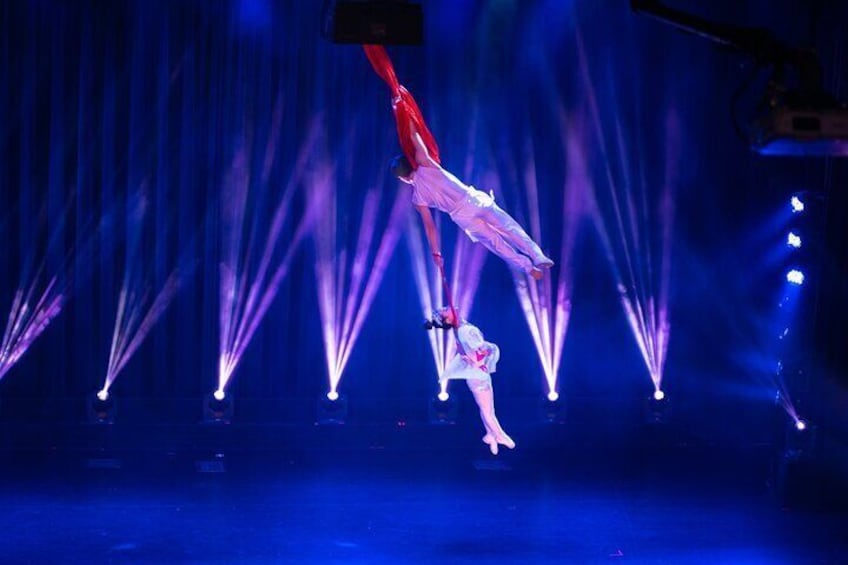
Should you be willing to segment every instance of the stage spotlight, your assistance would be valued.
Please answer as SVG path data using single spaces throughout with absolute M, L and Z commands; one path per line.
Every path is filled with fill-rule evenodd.
M 541 420 L 546 423 L 561 424 L 565 422 L 566 418 L 566 413 L 564 401 L 560 399 L 559 394 L 552 390 L 541 403 L 539 409 Z M 552 394 L 554 397 L 552 400 Z
M 339 395 L 336 391 L 332 391 L 324 397 L 318 399 L 316 410 L 316 423 L 323 425 L 335 425 L 344 424 L 348 415 L 348 404 L 347 399 L 344 395 Z M 330 398 L 332 394 L 334 398 Z
M 805 457 L 809 457 L 814 454 L 816 441 L 816 431 L 814 426 L 802 419 L 794 417 L 787 425 L 785 429 L 785 443 L 784 456 L 788 459 L 799 459 Z
M 804 211 L 805 207 L 804 202 L 797 196 L 792 196 L 790 202 L 792 209 L 793 213 L 799 213 Z
M 116 412 L 116 402 L 107 392 L 104 396 L 102 390 L 87 397 L 87 406 L 88 422 L 94 424 L 105 424 L 110 425 L 114 423 Z
M 789 247 L 796 248 L 800 248 L 802 244 L 800 236 L 794 232 L 790 232 L 787 236 L 787 240 L 786 242 Z
M 786 280 L 790 283 L 797 285 L 803 285 L 805 277 L 802 271 L 795 269 L 793 269 L 788 272 L 786 276 Z
M 439 401 L 447 401 L 449 398 L 449 394 L 445 391 L 440 391 L 437 396 Z
M 666 424 L 669 419 L 669 401 L 663 392 L 660 398 L 657 398 L 658 393 L 662 393 L 662 391 L 656 391 L 652 396 L 648 398 L 646 402 L 644 415 L 646 424 L 653 425 L 659 425 Z
M 104 388 L 96 393 L 97 398 L 101 401 L 104 402 L 108 401 L 109 397 L 109 393 L 107 389 Z
M 223 390 L 218 389 L 212 393 L 206 395 L 203 400 L 203 417 L 204 423 L 223 424 L 230 424 L 234 413 L 234 400 L 231 395 L 226 395 Z
M 452 425 L 456 423 L 458 411 L 458 406 L 455 400 L 445 393 L 446 398 L 440 392 L 438 396 L 431 398 L 428 408 L 428 419 L 430 424 L 447 425 Z
M 654 400 L 658 401 L 662 401 L 665 397 L 665 393 L 660 389 L 658 389 L 654 392 L 653 396 Z

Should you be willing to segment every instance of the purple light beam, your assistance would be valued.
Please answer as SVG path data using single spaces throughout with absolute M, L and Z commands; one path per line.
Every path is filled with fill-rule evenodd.
M 581 75 L 589 103 L 589 110 L 604 167 L 606 193 L 595 186 L 591 215 L 600 236 L 616 281 L 621 303 L 655 389 L 661 389 L 670 331 L 668 304 L 673 213 L 672 189 L 677 183 L 678 150 L 680 143 L 679 127 L 674 110 L 667 111 L 665 123 L 666 164 L 659 201 L 651 212 L 648 203 L 648 184 L 639 144 L 629 146 L 616 111 L 618 100 L 610 105 L 615 127 L 612 144 L 608 142 L 602 123 L 595 88 L 590 74 L 582 39 L 578 33 L 578 51 Z M 605 218 L 597 199 L 603 196 L 608 197 L 613 217 L 611 222 Z M 617 91 L 615 77 L 610 76 L 608 84 L 614 97 Z M 660 257 L 659 273 L 654 268 L 658 246 Z M 632 154 L 637 156 L 635 164 L 627 157 Z M 634 194 L 641 198 L 637 206 Z
M 53 319 L 60 313 L 66 301 L 66 295 L 61 291 L 57 276 L 52 277 L 43 290 L 38 290 L 38 275 L 28 287 L 16 291 L 10 311 L 2 342 L 0 342 L 0 381 L 4 377 L 48 326 Z M 29 306 L 34 302 L 35 306 Z
M 558 394 L 558 375 L 562 358 L 562 351 L 570 320 L 573 273 L 572 260 L 578 228 L 585 208 L 584 202 L 589 182 L 583 151 L 584 144 L 580 130 L 580 121 L 574 116 L 566 116 L 565 110 L 560 106 L 559 119 L 564 141 L 564 160 L 567 164 L 567 174 L 563 191 L 561 245 L 561 252 L 558 265 L 541 280 L 537 281 L 525 274 L 513 272 L 514 287 L 531 334 L 546 380 L 549 396 Z M 536 241 L 541 241 L 541 212 L 535 162 L 531 145 L 528 139 L 523 174 L 531 234 Z
M 174 298 L 180 287 L 183 275 L 181 268 L 175 269 L 167 279 L 156 296 L 150 301 L 150 288 L 141 291 L 143 275 L 136 271 L 145 264 L 139 253 L 141 236 L 148 205 L 144 186 L 141 191 L 133 196 L 128 213 L 128 230 L 127 255 L 122 286 L 120 291 L 112 340 L 106 374 L 101 392 L 107 395 L 115 380 Z
M 182 283 L 180 271 L 174 270 L 151 303 L 149 289 L 141 294 L 130 289 L 131 282 L 125 277 L 120 293 L 107 371 L 102 390 L 108 392 L 118 375 L 122 370 L 160 318 L 176 295 Z
M 58 273 L 45 278 L 46 258 L 42 261 L 32 276 L 25 270 L 21 277 L 21 282 L 14 295 L 0 347 L 0 381 L 5 376 L 60 313 L 77 284 L 82 284 L 95 265 L 95 243 L 101 231 L 111 227 L 111 214 L 105 214 L 93 229 L 87 224 L 80 227 L 76 241 L 66 254 Z M 61 234 L 66 224 L 63 217 L 48 238 L 46 257 L 51 247 L 61 242 Z M 107 257 L 111 249 L 100 249 L 100 257 Z
M 323 208 L 314 231 L 317 258 L 315 268 L 319 309 L 329 382 L 329 396 L 333 397 L 337 394 L 338 386 L 400 236 L 403 219 L 409 215 L 410 202 L 408 195 L 397 191 L 387 224 L 379 236 L 372 256 L 382 195 L 382 191 L 375 186 L 367 191 L 361 212 L 356 244 L 352 251 L 343 246 L 339 247 L 339 222 L 335 174 L 332 166 L 326 163 L 319 167 L 309 183 L 309 194 L 316 208 Z M 344 236 L 340 241 L 348 241 Z
M 220 325 L 218 391 L 225 391 L 250 341 L 258 328 L 288 272 L 295 252 L 315 221 L 317 207 L 309 204 L 303 216 L 299 218 L 290 241 L 286 242 L 283 258 L 276 267 L 272 267 L 272 260 L 290 215 L 293 196 L 300 184 L 318 138 L 321 123 L 316 119 L 312 124 L 307 139 L 300 149 L 295 165 L 273 214 L 268 231 L 264 235 L 262 252 L 255 270 L 251 271 L 257 235 L 252 236 L 245 247 L 242 240 L 246 224 L 247 201 L 252 173 L 248 166 L 250 147 L 246 134 L 239 143 L 233 161 L 222 188 L 222 229 L 221 233 L 222 259 L 220 266 L 220 306 L 219 321 Z M 277 155 L 276 148 L 282 112 L 278 101 L 266 146 L 265 160 L 261 173 L 261 186 L 267 186 L 273 161 Z

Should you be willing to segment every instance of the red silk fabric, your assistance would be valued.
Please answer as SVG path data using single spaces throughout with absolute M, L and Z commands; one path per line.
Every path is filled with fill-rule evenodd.
M 419 108 L 411 93 L 398 81 L 393 65 L 384 47 L 380 45 L 363 45 L 364 51 L 376 73 L 387 83 L 391 91 L 393 112 L 395 116 L 400 143 L 403 151 L 413 168 L 417 170 L 418 164 L 415 158 L 415 146 L 413 142 L 411 124 L 415 127 L 421 137 L 430 156 L 435 162 L 440 163 L 440 159 L 438 146 L 432 134 L 426 124 Z

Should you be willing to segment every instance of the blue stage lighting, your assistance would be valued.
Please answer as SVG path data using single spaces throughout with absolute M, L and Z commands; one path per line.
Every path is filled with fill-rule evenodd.
M 788 282 L 797 285 L 802 285 L 805 279 L 804 275 L 801 271 L 796 269 L 792 269 L 787 273 L 786 278 Z
M 332 391 L 324 397 L 320 397 L 317 402 L 316 411 L 316 420 L 318 424 L 325 425 L 340 425 L 346 422 L 348 415 L 348 402 L 346 397 L 335 391 Z
M 805 421 L 800 419 L 799 419 L 795 421 L 795 426 L 798 431 L 803 431 L 805 430 L 807 426 Z
M 456 401 L 449 397 L 443 399 L 441 392 L 437 397 L 431 399 L 428 408 L 428 419 L 430 424 L 451 425 L 456 423 L 458 412 L 458 405 Z
M 203 400 L 203 422 L 209 424 L 229 424 L 233 418 L 234 410 L 234 399 L 230 396 L 225 394 L 222 390 L 218 389 L 212 393 L 205 396 Z
M 663 425 L 668 423 L 670 410 L 668 399 L 662 391 L 658 390 L 650 397 L 646 399 L 644 410 L 644 420 L 646 424 L 653 425 Z
M 800 248 L 802 244 L 800 236 L 794 232 L 790 232 L 787 236 L 787 240 L 786 242 L 788 246 L 795 248 Z
M 564 424 L 566 421 L 566 408 L 564 402 L 555 391 L 551 391 L 546 398 L 542 400 L 539 406 L 539 414 L 542 421 L 546 423 L 557 424 Z
M 95 424 L 105 424 L 110 425 L 114 423 L 116 412 L 116 405 L 114 399 L 107 393 L 104 398 L 102 394 L 103 390 L 87 396 L 88 422 Z
M 799 213 L 804 211 L 805 207 L 804 202 L 797 196 L 792 196 L 790 202 L 792 209 L 794 213 Z

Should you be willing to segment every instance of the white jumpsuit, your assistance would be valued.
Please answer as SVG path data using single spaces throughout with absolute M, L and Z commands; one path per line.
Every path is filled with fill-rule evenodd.
M 491 381 L 490 375 L 496 371 L 496 366 L 499 359 L 499 349 L 496 344 L 485 341 L 482 333 L 477 327 L 464 321 L 457 330 L 458 339 L 464 351 L 465 355 L 458 353 L 452 358 L 446 367 L 440 380 L 459 379 L 464 379 L 472 390 L 478 386 L 487 386 Z
M 413 194 L 412 201 L 415 205 L 431 207 L 447 213 L 458 226 L 463 229 L 472 241 L 479 242 L 491 251 L 524 272 L 529 272 L 536 265 L 552 264 L 537 245 L 517 222 L 496 204 L 492 196 L 465 184 L 448 171 L 439 166 L 425 166 L 421 165 L 412 174 Z

